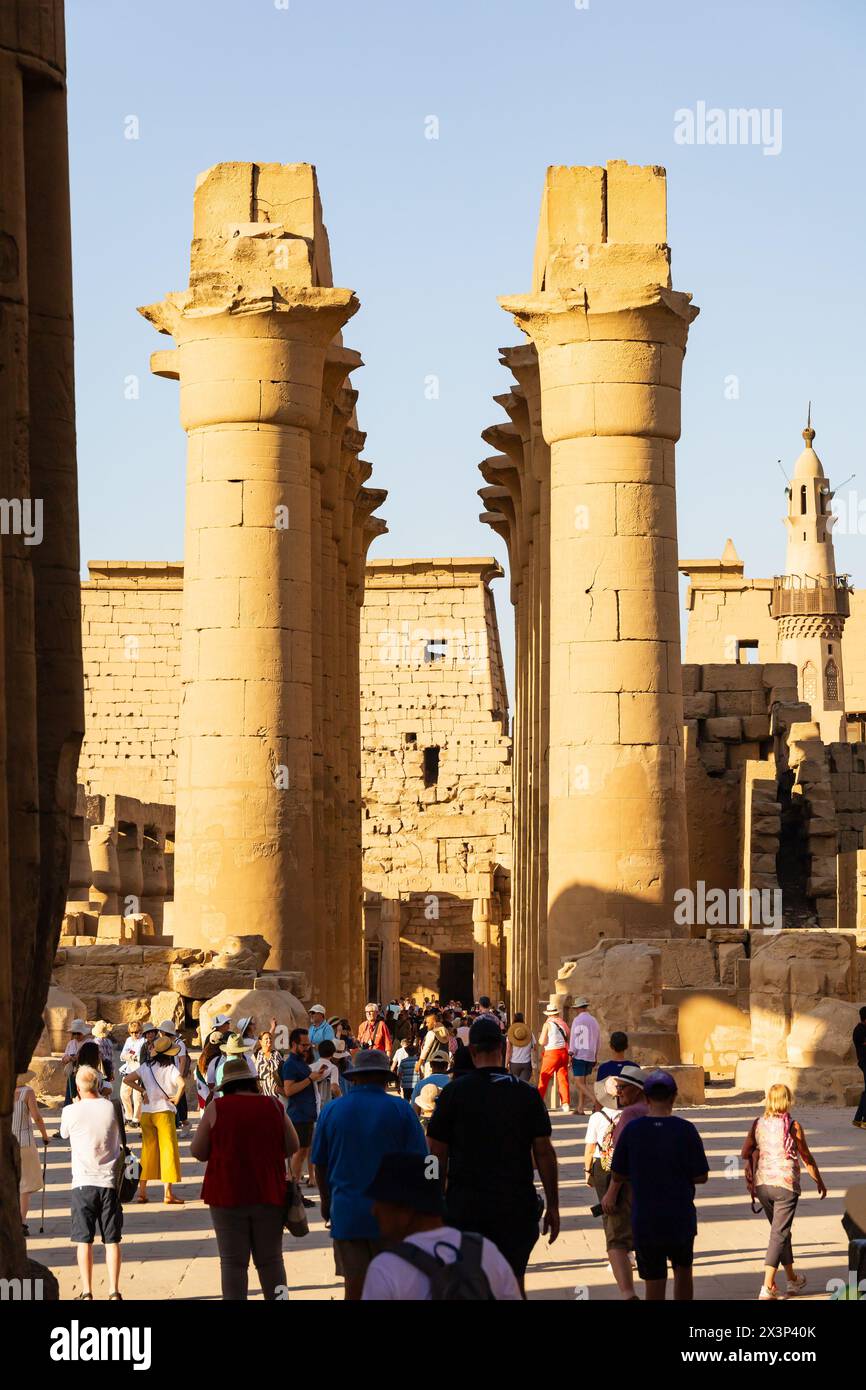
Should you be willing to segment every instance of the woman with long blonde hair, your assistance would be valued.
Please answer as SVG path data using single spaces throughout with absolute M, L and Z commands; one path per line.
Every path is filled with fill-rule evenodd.
M 816 1184 L 820 1199 L 826 1198 L 827 1190 L 807 1143 L 803 1127 L 791 1114 L 792 1094 L 786 1085 L 777 1082 L 768 1091 L 764 1114 L 753 1122 L 741 1154 L 745 1164 L 746 1183 L 753 1199 L 759 1201 L 771 1225 L 770 1239 L 765 1260 L 764 1280 L 759 1293 L 760 1301 L 787 1298 L 802 1291 L 806 1284 L 806 1276 L 795 1272 L 791 1235 L 794 1217 L 801 1192 L 800 1178 L 801 1162 Z M 777 1285 L 776 1278 L 780 1263 L 785 1270 L 787 1286 L 783 1292 Z

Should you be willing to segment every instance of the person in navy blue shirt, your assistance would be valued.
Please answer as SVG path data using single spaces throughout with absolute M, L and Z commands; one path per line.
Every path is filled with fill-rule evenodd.
M 699 1132 L 692 1123 L 671 1113 L 678 1086 L 670 1073 L 658 1070 L 647 1076 L 644 1093 L 650 1112 L 629 1122 L 616 1144 L 611 1165 L 611 1181 L 601 1204 L 605 1213 L 613 1214 L 623 1181 L 629 1180 L 632 1192 L 632 1224 L 639 1275 L 645 1280 L 647 1301 L 665 1300 L 668 1260 L 673 1268 L 675 1301 L 693 1300 L 693 1248 L 698 1225 L 694 1200 L 696 1184 L 707 1183 L 709 1166 Z
M 292 1176 L 300 1183 L 309 1153 L 317 1117 L 317 1104 L 315 1084 L 325 1072 L 319 1067 L 311 1069 L 310 1062 L 314 1059 L 308 1029 L 296 1028 L 289 1035 L 289 1052 L 280 1070 L 283 1092 L 287 1102 L 287 1113 L 298 1135 L 299 1147 L 291 1161 Z
M 402 1098 L 386 1093 L 392 1074 L 387 1056 L 374 1048 L 358 1052 L 346 1075 L 351 1084 L 348 1094 L 330 1104 L 323 1112 L 315 1133 L 312 1156 L 324 1220 L 331 1223 L 336 1271 L 344 1280 L 346 1300 L 359 1302 L 368 1265 L 383 1246 L 368 1190 L 385 1154 L 408 1153 L 428 1155 L 424 1132 L 411 1106 Z
M 609 1076 L 618 1076 L 625 1065 L 635 1065 L 627 1056 L 629 1041 L 627 1034 L 621 1031 L 613 1031 L 608 1044 L 613 1055 L 612 1059 L 604 1061 L 599 1065 L 596 1076 L 597 1081 L 603 1081 Z

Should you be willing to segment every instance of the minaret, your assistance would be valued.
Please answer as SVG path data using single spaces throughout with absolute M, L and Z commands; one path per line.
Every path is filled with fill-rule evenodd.
M 779 626 L 779 658 L 797 665 L 800 698 L 811 705 L 813 719 L 819 722 L 824 743 L 845 739 L 844 694 L 841 641 L 844 624 L 850 610 L 848 576 L 836 574 L 832 529 L 835 520 L 829 508 L 833 495 L 819 458 L 812 446 L 815 435 L 810 406 L 803 435 L 805 447 L 797 459 L 788 493 L 786 574 L 775 577 L 771 611 Z

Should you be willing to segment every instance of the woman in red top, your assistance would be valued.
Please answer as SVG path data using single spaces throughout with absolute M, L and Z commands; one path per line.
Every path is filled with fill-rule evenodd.
M 227 1061 L 222 1072 L 221 1096 L 206 1108 L 190 1147 L 193 1158 L 207 1162 L 201 1197 L 210 1207 L 220 1258 L 223 1300 L 247 1300 L 250 1257 L 256 1266 L 264 1299 L 274 1301 L 278 1289 L 287 1287 L 282 1252 L 282 1237 L 286 1187 L 286 1161 L 298 1148 L 298 1136 L 278 1098 L 260 1095 L 257 1080 L 251 1076 L 245 1058 Z

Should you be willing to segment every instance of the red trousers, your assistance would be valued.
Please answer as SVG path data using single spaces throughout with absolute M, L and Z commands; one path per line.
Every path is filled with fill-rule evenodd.
M 568 1051 L 565 1047 L 554 1051 L 548 1050 L 543 1053 L 538 1088 L 543 1100 L 546 1099 L 547 1090 L 552 1077 L 556 1076 L 561 1103 L 564 1107 L 569 1105 Z

